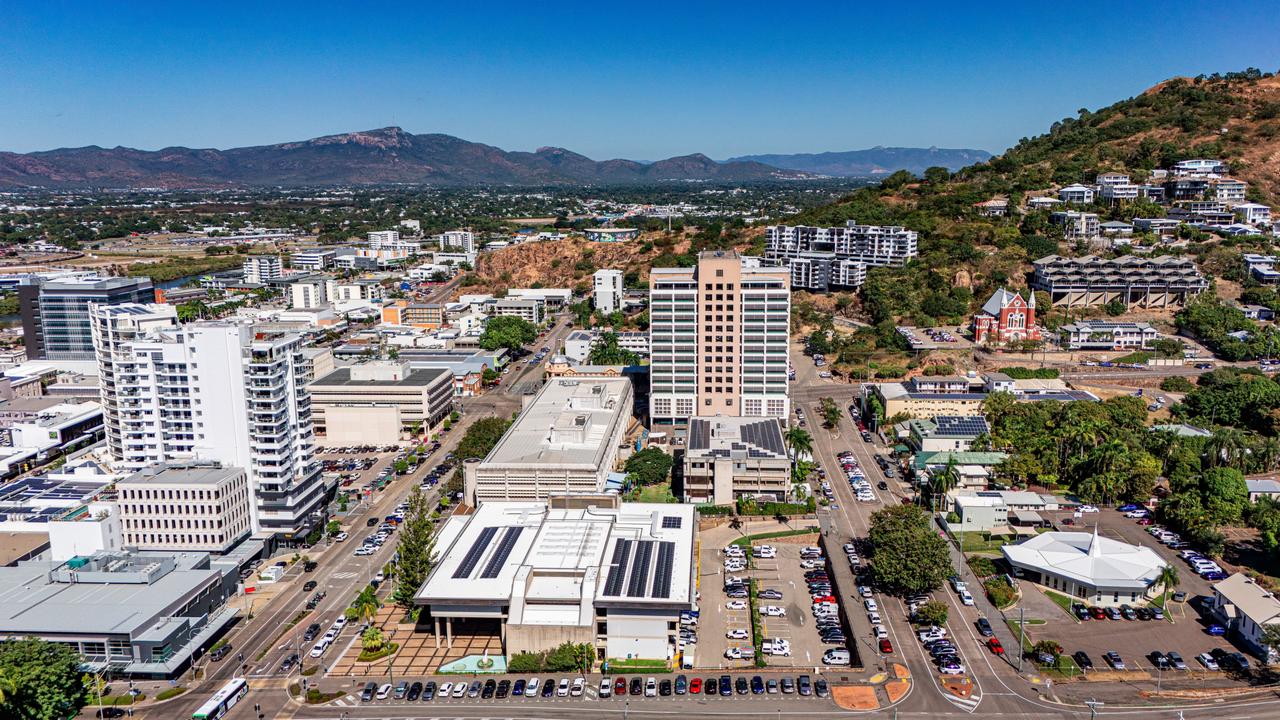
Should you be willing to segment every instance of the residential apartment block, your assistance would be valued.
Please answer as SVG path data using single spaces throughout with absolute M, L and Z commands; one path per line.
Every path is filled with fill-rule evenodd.
M 622 309 L 623 301 L 623 274 L 621 270 L 609 269 L 596 270 L 593 276 L 593 304 L 596 310 L 602 313 L 608 314 Z
M 477 251 L 477 247 L 475 237 L 472 232 L 463 230 L 445 231 L 437 236 L 436 239 L 441 249 L 450 248 L 455 248 L 464 253 L 473 253 Z
M 529 298 L 516 298 L 508 297 L 496 301 L 493 306 L 493 315 L 498 316 L 512 316 L 519 317 L 535 325 L 541 325 L 545 318 L 545 302 L 539 299 Z
M 124 454 L 120 423 L 120 392 L 129 388 L 118 385 L 116 374 L 116 359 L 129 360 L 125 350 L 128 343 L 154 332 L 177 329 L 178 325 L 176 310 L 172 305 L 126 303 L 115 305 L 91 304 L 89 308 L 92 344 L 97 349 L 96 356 L 99 372 L 100 397 L 103 410 L 106 440 L 112 457 L 122 458 Z
M 864 284 L 867 266 L 901 266 L 918 253 L 918 233 L 896 226 L 858 225 L 852 220 L 844 227 L 770 226 L 766 232 L 766 259 L 791 269 L 791 287 L 823 291 L 834 287 L 858 287 Z
M 1207 288 L 1207 281 L 1190 258 L 1170 256 L 1147 257 L 1127 256 L 1110 259 L 1089 255 L 1080 257 L 1066 257 L 1051 255 L 1035 261 L 1032 288 L 1049 293 L 1054 307 L 1091 307 L 1119 301 L 1129 306 L 1148 307 L 1165 307 L 1178 306 Z
M 761 266 L 755 258 L 743 258 L 733 251 L 703 251 L 693 268 L 653 268 L 650 280 L 650 343 L 651 363 L 650 416 L 653 423 L 681 423 L 693 416 L 733 416 L 786 418 L 789 413 L 788 390 L 788 338 L 790 318 L 790 274 L 785 268 Z
M 279 256 L 269 255 L 248 256 L 243 262 L 243 281 L 247 283 L 266 284 L 283 276 L 283 265 Z
M 1065 203 L 1076 204 L 1088 204 L 1093 202 L 1096 194 L 1095 188 L 1079 184 L 1073 184 L 1060 189 L 1058 195 L 1060 200 Z
M 1062 226 L 1064 238 L 1068 240 L 1090 240 L 1100 237 L 1101 231 L 1099 217 L 1096 213 L 1090 213 L 1075 211 L 1060 211 L 1051 214 L 1050 219 L 1053 224 Z
M 323 436 L 326 445 L 377 445 L 398 439 L 403 432 L 417 428 L 428 431 L 438 426 L 453 410 L 453 372 L 443 368 L 412 369 L 408 361 L 374 361 L 337 369 L 310 384 L 315 431 Z
M 137 550 L 198 551 L 222 554 L 228 552 L 251 533 L 251 514 L 252 498 L 247 475 L 243 468 L 225 467 L 218 463 L 175 463 L 151 466 L 117 482 L 118 502 L 122 525 L 124 547 Z

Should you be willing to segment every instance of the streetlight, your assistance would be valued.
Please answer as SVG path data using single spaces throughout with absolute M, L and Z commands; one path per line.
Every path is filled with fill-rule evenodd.
M 1095 699 L 1091 699 L 1083 703 L 1091 710 L 1091 720 L 1096 720 L 1097 714 L 1097 708 L 1102 707 L 1106 704 Z

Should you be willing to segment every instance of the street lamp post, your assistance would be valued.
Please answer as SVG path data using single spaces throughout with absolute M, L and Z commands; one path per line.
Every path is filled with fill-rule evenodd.
M 1083 703 L 1090 709 L 1091 715 L 1091 720 L 1096 720 L 1097 714 L 1097 709 L 1104 706 L 1106 704 L 1095 699 L 1092 699 Z

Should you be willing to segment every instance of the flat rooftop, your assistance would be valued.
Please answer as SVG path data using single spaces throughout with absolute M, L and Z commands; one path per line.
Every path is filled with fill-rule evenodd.
M 180 463 L 169 463 L 146 468 L 120 481 L 121 484 L 153 483 L 160 484 L 202 485 L 209 486 L 216 485 L 226 480 L 245 473 L 243 469 L 236 467 L 226 467 L 211 463 L 186 464 Z
M 441 368 L 422 368 L 414 369 L 401 380 L 367 380 L 351 378 L 351 367 L 339 369 L 313 382 L 311 386 L 342 386 L 375 387 L 410 387 L 430 385 L 442 375 L 448 374 L 448 370 Z
M 515 421 L 478 468 L 482 471 L 486 465 L 599 465 L 613 439 L 612 429 L 631 414 L 631 382 L 625 378 L 581 378 L 572 380 L 560 379 L 546 383 Z

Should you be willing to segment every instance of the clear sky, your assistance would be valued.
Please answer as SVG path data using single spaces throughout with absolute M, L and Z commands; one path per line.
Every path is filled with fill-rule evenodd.
M 1092 109 L 1132 95 L 1167 77 L 1255 68 L 1280 70 L 1280 12 L 1274 0 L 1142 3 L 1082 0 L 1073 3 L 997 2 L 677 2 L 351 2 L 60 2 L 56 0 L 7 0 L 0 8 L 0 150 L 26 151 L 91 144 L 155 149 L 172 145 L 221 148 L 297 140 L 327 134 L 397 125 L 416 133 L 441 132 L 517 151 L 555 144 L 597 158 L 654 159 L 697 151 L 718 158 L 753 153 L 847 150 L 880 145 L 968 147 L 999 151 L 1084 106 Z

